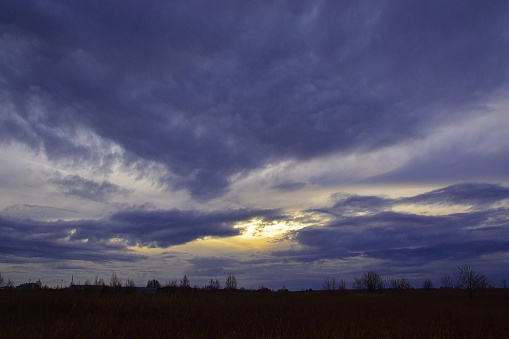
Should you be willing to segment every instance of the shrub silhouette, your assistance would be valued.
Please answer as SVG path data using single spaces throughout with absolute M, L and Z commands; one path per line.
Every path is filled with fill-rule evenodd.
M 431 280 L 429 279 L 425 279 L 423 283 L 422 288 L 425 290 L 429 290 L 433 289 L 433 284 Z

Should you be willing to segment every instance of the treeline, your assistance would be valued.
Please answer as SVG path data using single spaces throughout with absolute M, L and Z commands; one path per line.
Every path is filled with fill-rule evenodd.
M 467 290 L 471 294 L 475 290 L 490 288 L 494 287 L 488 278 L 484 273 L 480 273 L 473 270 L 469 263 L 458 267 L 453 276 L 449 275 L 444 275 L 440 278 L 441 288 L 455 288 Z M 385 289 L 398 290 L 412 289 L 410 282 L 404 278 L 384 278 L 378 273 L 374 271 L 369 271 L 358 277 L 354 277 L 352 289 L 360 291 L 381 291 Z M 343 279 L 337 280 L 334 278 L 325 278 L 322 284 L 323 289 L 328 291 L 343 290 L 347 289 L 346 283 Z M 425 290 L 430 290 L 434 288 L 433 283 L 430 279 L 425 279 L 421 287 Z M 502 281 L 502 287 L 507 289 L 507 282 L 504 278 Z
M 148 280 L 145 288 L 163 289 L 162 288 L 170 289 L 190 290 L 188 289 L 215 291 L 220 290 L 238 290 L 238 284 L 237 279 L 234 274 L 229 274 L 223 286 L 218 279 L 210 279 L 209 283 L 202 287 L 195 285 L 191 288 L 191 280 L 185 275 L 179 281 L 175 280 L 171 280 L 163 285 L 158 280 L 154 279 Z M 73 278 L 69 286 L 64 287 L 96 288 L 101 287 L 101 288 L 118 289 L 136 289 L 137 287 L 133 279 L 129 278 L 123 283 L 116 273 L 113 273 L 108 284 L 107 284 L 103 278 L 96 277 L 93 281 L 87 279 L 83 285 L 74 283 Z M 6 281 L 0 272 L 0 288 L 5 289 L 11 289 L 15 288 L 22 289 L 50 289 L 47 285 L 43 285 L 40 279 L 34 283 L 30 282 L 16 286 L 10 278 Z M 62 284 L 56 288 L 64 288 L 62 280 Z
M 474 271 L 470 265 L 466 264 L 458 267 L 456 271 L 453 275 L 444 275 L 440 277 L 440 288 L 454 288 L 467 290 L 470 294 L 475 290 L 490 288 L 494 287 L 488 278 L 485 274 Z M 238 290 L 238 284 L 237 279 L 234 274 L 229 274 L 226 279 L 224 285 L 217 279 L 211 278 L 209 282 L 201 287 L 194 285 L 192 288 L 190 279 L 185 275 L 179 280 L 171 280 L 163 285 L 157 279 L 149 279 L 144 287 L 153 289 L 178 290 L 201 290 L 208 291 L 231 290 Z M 378 273 L 374 271 L 367 271 L 359 277 L 354 277 L 351 289 L 358 291 L 368 291 L 373 292 L 387 290 L 404 290 L 413 288 L 408 279 L 402 278 L 384 278 Z M 76 285 L 73 280 L 67 287 L 94 288 L 106 288 L 106 290 L 117 289 L 131 290 L 143 288 L 143 286 L 137 287 L 133 279 L 129 278 L 123 283 L 116 273 L 113 273 L 108 284 L 103 278 L 96 277 L 93 281 L 87 279 L 83 285 Z M 48 285 L 43 286 L 41 280 L 34 282 L 26 283 L 16 286 L 10 278 L 6 281 L 0 272 L 0 289 L 49 289 Z M 323 290 L 330 291 L 337 291 L 348 290 L 345 280 L 327 277 L 323 279 L 322 286 Z M 430 290 L 435 288 L 431 279 L 425 279 L 420 287 L 425 290 Z M 272 291 L 263 285 L 258 288 L 258 291 Z M 503 279 L 501 285 L 502 288 L 508 288 L 507 280 Z M 64 288 L 63 279 L 61 285 L 55 288 Z M 284 287 L 278 291 L 286 291 L 288 290 Z
M 212 291 L 224 289 L 225 290 L 235 290 L 238 288 L 237 284 L 237 280 L 235 275 L 230 274 L 226 279 L 224 286 L 224 288 L 221 284 L 218 279 L 210 279 L 209 283 L 202 288 L 195 285 L 193 289 L 200 289 Z M 148 281 L 146 287 L 149 288 L 164 288 L 162 287 L 177 288 L 187 289 L 191 288 L 191 283 L 187 275 L 183 275 L 185 276 L 178 282 L 174 280 L 169 281 L 165 286 L 162 286 L 158 280 L 153 279 Z

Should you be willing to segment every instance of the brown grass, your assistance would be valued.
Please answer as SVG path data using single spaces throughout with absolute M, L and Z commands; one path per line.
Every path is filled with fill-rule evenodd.
M 88 293 L 66 290 L 33 291 L 32 292 L 0 291 L 0 338 L 509 338 L 509 322 L 506 317 L 509 310 L 509 290 L 485 290 L 471 298 L 463 291 L 451 290 L 447 291 L 439 290 L 429 291 L 413 290 L 396 293 L 386 291 L 382 293 L 329 292 L 274 292 L 270 293 L 248 292 L 195 292 L 176 294 L 114 294 Z

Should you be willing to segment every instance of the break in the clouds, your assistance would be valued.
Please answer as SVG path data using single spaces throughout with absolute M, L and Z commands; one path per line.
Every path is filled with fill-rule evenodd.
M 395 199 L 372 196 L 347 196 L 342 198 L 330 208 L 320 209 L 309 211 L 315 213 L 326 213 L 329 218 L 332 213 L 332 219 L 324 226 L 309 226 L 294 232 L 293 238 L 300 244 L 305 246 L 303 260 L 317 260 L 325 258 L 340 259 L 362 255 L 376 259 L 389 260 L 389 265 L 407 265 L 410 261 L 415 266 L 435 260 L 445 260 L 450 259 L 467 261 L 480 256 L 497 253 L 507 253 L 509 249 L 509 213 L 506 206 L 502 208 L 497 204 L 509 202 L 509 189 L 498 185 L 478 184 L 462 184 L 447 187 L 411 197 Z M 401 204 L 462 206 L 468 206 L 468 211 L 461 213 L 450 213 L 442 215 L 431 215 L 403 212 L 399 212 L 394 208 Z
M 5 0 L 0 3 L 0 182 L 1 250 L 11 262 L 22 263 L 27 258 L 62 259 L 58 267 L 76 267 L 75 261 L 92 263 L 120 271 L 143 267 L 139 279 L 161 272 L 157 265 L 165 265 L 180 273 L 239 272 L 240 277 L 262 284 L 261 276 L 276 271 L 295 278 L 301 288 L 311 276 L 328 275 L 336 267 L 351 275 L 367 267 L 406 267 L 422 275 L 467 260 L 484 264 L 499 275 L 502 264 L 507 264 L 507 193 L 509 166 L 509 61 L 509 4 L 505 1 L 254 1 L 129 1 L 25 1 Z M 167 257 L 160 251 L 171 251 L 172 259 Z
M 173 209 L 171 210 L 139 210 L 119 211 L 107 218 L 96 220 L 65 221 L 43 222 L 28 219 L 22 220 L 0 217 L 0 226 L 3 236 L 0 242 L 0 251 L 6 258 L 15 257 L 23 257 L 28 260 L 34 257 L 41 258 L 67 260 L 96 261 L 112 260 L 121 261 L 133 260 L 137 257 L 130 247 L 156 247 L 165 248 L 186 243 L 195 240 L 207 237 L 225 238 L 240 235 L 244 230 L 236 225 L 255 218 L 270 221 L 283 218 L 276 210 L 235 210 L 209 213 L 191 210 L 184 211 Z

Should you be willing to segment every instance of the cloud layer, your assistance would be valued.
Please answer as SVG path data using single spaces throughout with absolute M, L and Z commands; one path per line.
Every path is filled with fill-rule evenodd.
M 159 247 L 164 248 L 189 242 L 206 237 L 231 237 L 241 234 L 242 229 L 236 227 L 238 223 L 249 221 L 255 218 L 269 221 L 279 218 L 278 211 L 270 210 L 239 210 L 216 212 L 209 213 L 191 210 L 185 211 L 174 209 L 173 210 L 155 211 L 138 210 L 120 211 L 103 220 L 91 220 L 44 222 L 32 220 L 17 220 L 4 218 L 0 218 L 0 226 L 3 236 L 0 246 L 0 251 L 7 257 L 25 258 L 29 260 L 34 257 L 65 260 L 97 261 L 110 260 L 130 261 L 138 257 L 128 248 L 132 246 L 145 247 Z
M 500 1 L 489 5 L 476 1 L 457 3 L 428 2 L 405 4 L 394 2 L 295 3 L 291 2 L 240 4 L 224 1 L 211 5 L 197 1 L 184 5 L 171 2 L 93 4 L 88 2 L 49 1 L 45 3 L 5 1 L 1 9 L 1 53 L 2 142 L 20 142 L 53 158 L 109 166 L 113 161 L 161 164 L 166 173 L 159 173 L 160 179 L 171 187 L 188 190 L 195 198 L 204 199 L 220 196 L 229 189 L 231 176 L 264 166 L 279 159 L 310 159 L 328 154 L 369 149 L 373 150 L 422 137 L 432 129 L 469 117 L 472 113 L 486 111 L 493 92 L 507 85 L 509 51 L 507 18 L 508 5 Z M 111 150 L 112 143 L 121 147 L 120 153 Z
M 222 256 L 218 253 L 213 257 L 193 256 L 186 261 L 195 276 L 218 275 L 235 269 L 241 274 L 256 276 L 255 272 L 274 269 L 283 262 L 290 267 L 300 267 L 280 276 L 281 280 L 290 279 L 299 272 L 302 264 L 319 266 L 326 259 L 345 263 L 362 258 L 364 262 L 360 267 L 348 268 L 350 273 L 369 267 L 395 274 L 402 267 L 418 269 L 433 262 L 440 266 L 448 262 L 469 262 L 484 256 L 509 255 L 509 212 L 506 205 L 509 198 L 509 188 L 497 185 L 478 184 L 460 184 L 409 197 L 393 199 L 375 196 L 343 195 L 330 207 L 298 212 L 308 214 L 307 219 L 275 210 L 227 210 L 209 213 L 195 210 L 138 210 L 120 211 L 102 220 L 93 220 L 45 222 L 0 218 L 0 226 L 3 235 L 0 247 L 5 262 L 28 262 L 33 259 L 91 262 L 135 262 L 148 258 L 133 251 L 138 245 L 164 249 L 205 238 L 230 239 L 248 231 L 245 225 L 260 220 L 259 231 L 275 222 L 289 225 L 297 220 L 308 225 L 296 230 L 287 229 L 274 242 L 288 245 L 286 250 L 271 250 L 263 256 Z M 466 212 L 435 215 L 418 213 L 398 212 L 396 207 L 400 204 L 454 206 L 459 205 L 468 206 Z

